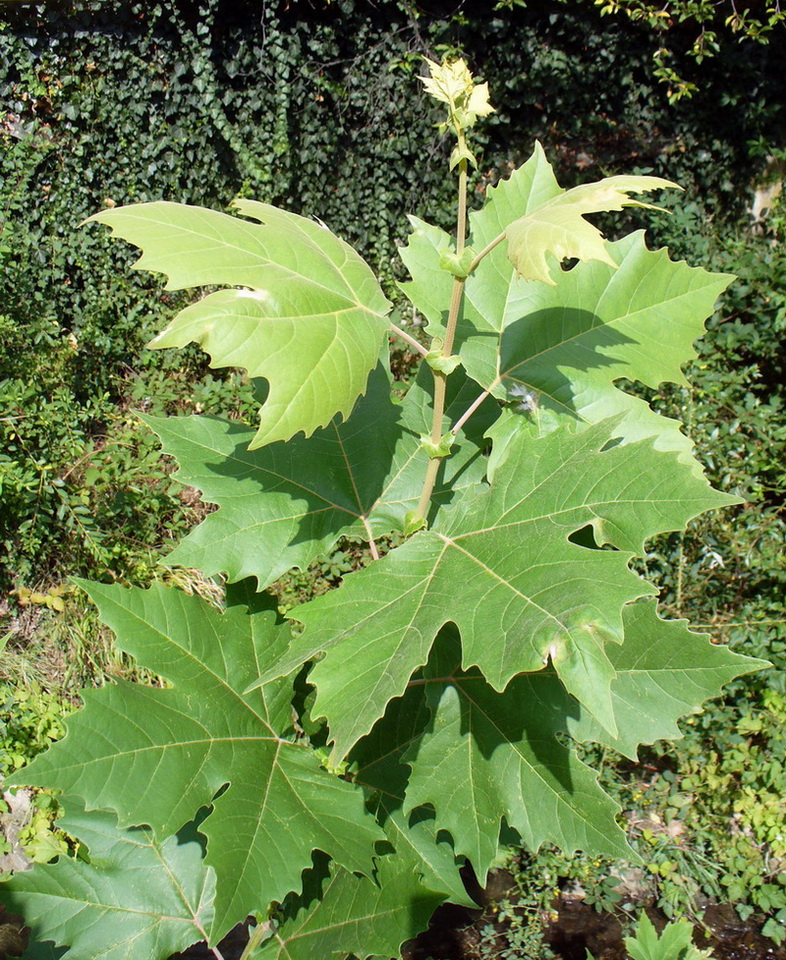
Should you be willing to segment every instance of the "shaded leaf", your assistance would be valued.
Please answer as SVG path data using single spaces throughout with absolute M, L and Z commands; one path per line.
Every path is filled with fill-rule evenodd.
M 720 692 L 724 683 L 767 664 L 733 653 L 686 629 L 684 621 L 662 621 L 657 615 L 654 600 L 624 607 L 624 644 L 609 646 L 609 658 L 617 671 L 611 689 L 620 735 L 613 739 L 564 688 L 552 669 L 516 676 L 501 694 L 492 690 L 476 670 L 462 672 L 459 641 L 450 627 L 439 636 L 424 675 L 424 690 L 433 714 L 432 723 L 413 739 L 406 758 L 412 765 L 405 810 L 427 802 L 436 808 L 436 827 L 451 831 L 457 852 L 467 854 L 481 878 L 497 855 L 496 842 L 501 818 L 517 830 L 525 846 L 534 852 L 543 842 L 553 842 L 566 851 L 580 849 L 589 854 L 635 859 L 613 818 L 619 807 L 597 786 L 596 775 L 577 759 L 574 748 L 558 735 L 564 731 L 577 740 L 591 740 L 613 747 L 635 760 L 637 745 L 681 736 L 675 721 Z
M 401 945 L 425 929 L 432 914 L 445 897 L 428 889 L 418 879 L 415 862 L 397 854 L 378 858 L 375 880 L 356 876 L 332 863 L 325 877 L 314 871 L 307 877 L 303 897 L 288 902 L 284 921 L 275 933 L 252 957 L 262 960 L 311 960 L 316 957 L 341 960 L 351 954 L 359 960 L 373 957 L 399 957 Z
M 148 828 L 118 829 L 116 818 L 110 813 L 95 811 L 88 814 L 75 798 L 64 798 L 69 812 L 57 825 L 89 846 L 89 862 L 62 856 L 55 864 L 38 865 L 30 872 L 17 874 L 9 881 L 0 885 L 0 896 L 9 907 L 24 914 L 35 938 L 70 947 L 64 956 L 69 960 L 162 960 L 207 937 L 212 923 L 215 876 L 203 863 L 200 843 L 172 836 L 160 842 Z
M 457 853 L 468 856 L 481 884 L 498 853 L 498 838 L 503 819 L 518 832 L 525 846 L 534 851 L 544 842 L 554 842 L 564 851 L 584 850 L 587 854 L 636 859 L 614 817 L 619 808 L 596 783 L 596 774 L 579 761 L 571 748 L 559 742 L 556 735 L 566 727 L 567 713 L 578 708 L 553 675 L 515 678 L 502 694 L 492 690 L 478 670 L 462 672 L 460 640 L 455 629 L 442 632 L 424 674 L 426 695 L 433 714 L 432 724 L 405 756 L 413 768 L 406 794 L 405 811 L 427 802 L 435 807 L 437 828 L 450 830 Z
M 615 673 L 606 647 L 622 641 L 622 609 L 626 603 L 656 591 L 630 571 L 627 564 L 649 536 L 681 527 L 691 516 L 735 500 L 716 492 L 668 453 L 655 458 L 649 441 L 605 450 L 614 424 L 603 423 L 576 435 L 563 428 L 541 438 L 522 438 L 498 468 L 493 487 L 439 516 L 433 530 L 420 532 L 371 567 L 347 577 L 341 588 L 298 608 L 295 615 L 306 627 L 277 665 L 261 677 L 288 671 L 326 651 L 310 676 L 318 691 L 313 715 L 325 715 L 341 756 L 376 723 L 389 699 L 401 695 L 412 673 L 426 662 L 434 637 L 448 620 L 461 630 L 465 669 L 477 664 L 493 687 L 501 692 L 516 673 L 539 670 L 550 659 L 566 686 L 609 731 L 617 732 L 609 688 Z M 597 545 L 610 544 L 617 550 L 588 549 L 569 539 L 584 527 L 591 528 Z
M 403 760 L 405 754 L 420 738 L 428 724 L 430 713 L 421 687 L 409 689 L 403 697 L 393 700 L 370 734 L 359 742 L 350 756 L 351 767 L 354 771 L 354 781 L 366 791 L 372 808 L 396 851 L 413 862 L 412 868 L 430 890 L 443 893 L 451 902 L 469 907 L 477 906 L 466 891 L 460 876 L 453 846 L 442 837 L 438 837 L 434 817 L 423 809 L 408 813 L 404 810 L 410 768 Z
M 647 913 L 642 913 L 636 928 L 634 937 L 626 937 L 624 941 L 631 960 L 712 960 L 711 951 L 701 951 L 693 945 L 693 926 L 687 919 L 667 923 L 659 936 Z
M 731 278 L 670 261 L 666 251 L 648 252 L 641 232 L 607 246 L 617 266 L 615 270 L 602 263 L 580 264 L 561 276 L 554 287 L 513 282 L 503 315 L 489 315 L 492 322 L 484 328 L 461 329 L 466 341 L 463 351 L 467 372 L 497 396 L 519 403 L 524 393 L 532 397 L 533 416 L 593 422 L 622 413 L 616 435 L 629 441 L 653 436 L 657 449 L 679 451 L 688 462 L 693 443 L 680 431 L 680 424 L 653 411 L 645 401 L 615 387 L 619 379 L 638 381 L 653 388 L 664 382 L 686 383 L 681 366 L 696 355 L 692 342 L 700 336 L 716 300 Z
M 252 200 L 237 200 L 234 208 L 257 223 L 202 208 L 164 201 L 103 210 L 91 218 L 112 227 L 113 232 L 144 250 L 136 267 L 168 275 L 167 290 L 229 283 L 235 288 L 211 293 L 182 311 L 149 345 L 156 348 L 181 347 L 194 340 L 211 356 L 213 367 L 237 366 L 268 381 L 270 389 L 252 447 L 290 438 L 300 431 L 308 435 L 338 414 L 348 417 L 378 359 L 390 306 L 371 270 L 353 249 L 318 223 Z
M 21 782 L 56 787 L 84 798 L 88 807 L 116 810 L 121 825 L 149 824 L 157 837 L 174 833 L 199 807 L 213 802 L 213 810 L 200 827 L 208 841 L 206 862 L 216 870 L 216 927 L 220 932 L 272 900 L 280 900 L 300 883 L 300 872 L 309 864 L 312 849 L 323 849 L 351 870 L 370 870 L 374 841 L 384 836 L 363 808 L 362 793 L 346 782 L 323 771 L 312 749 L 284 738 L 291 727 L 291 682 L 282 680 L 243 696 L 242 690 L 287 643 L 288 629 L 276 625 L 273 611 L 248 614 L 243 607 L 232 607 L 223 614 L 200 599 L 157 584 L 147 590 L 84 584 L 104 620 L 118 636 L 118 646 L 172 684 L 171 690 L 124 683 L 84 692 L 85 708 L 67 721 L 68 735 L 17 776 Z
M 348 422 L 336 421 L 311 436 L 249 450 L 253 430 L 236 422 L 210 417 L 142 418 L 160 437 L 164 450 L 179 462 L 178 480 L 201 490 L 205 500 L 220 505 L 167 556 L 167 564 L 198 568 L 208 575 L 223 573 L 232 581 L 255 576 L 263 589 L 294 567 L 306 568 L 317 555 L 328 552 L 342 536 L 378 537 L 403 530 L 407 513 L 417 506 L 427 459 L 419 437 L 427 427 L 433 380 L 427 370 L 399 405 L 390 398 L 390 378 L 381 366 L 371 376 L 368 390 Z M 490 400 L 455 446 L 452 458 L 441 467 L 435 490 L 435 505 L 450 502 L 456 493 L 482 481 L 486 468 L 483 436 L 498 411 Z M 478 388 L 458 373 L 450 379 L 446 423 L 462 414 L 475 397 Z
M 411 280 L 399 284 L 400 288 L 428 321 L 425 329 L 432 338 L 444 338 L 447 318 L 454 278 L 441 264 L 442 252 L 451 250 L 455 244 L 449 233 L 414 216 L 408 216 L 409 221 L 413 229 L 405 246 L 399 248 L 399 255 L 412 276 Z

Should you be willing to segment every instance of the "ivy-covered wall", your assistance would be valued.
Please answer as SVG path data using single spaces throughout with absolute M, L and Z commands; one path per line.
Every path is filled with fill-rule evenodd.
M 149 438 L 136 427 L 129 408 L 240 406 L 235 381 L 208 376 L 196 350 L 179 356 L 147 353 L 142 345 L 179 299 L 127 270 L 134 257 L 96 226 L 80 227 L 81 221 L 102 206 L 165 198 L 225 209 L 236 195 L 250 195 L 320 219 L 359 248 L 393 290 L 402 273 L 394 249 L 406 239 L 408 212 L 450 225 L 452 185 L 445 175 L 445 149 L 417 79 L 422 57 L 461 51 L 490 85 L 497 112 L 484 124 L 476 188 L 479 192 L 525 158 L 539 137 L 558 166 L 563 184 L 617 172 L 656 172 L 686 185 L 688 195 L 669 201 L 679 216 L 648 218 L 657 238 L 701 259 L 719 241 L 720 224 L 744 221 L 751 181 L 784 131 L 783 36 L 764 46 L 734 44 L 701 68 L 687 61 L 682 69 L 701 84 L 696 97 L 672 106 L 651 75 L 655 36 L 625 19 L 601 18 L 590 4 L 547 2 L 497 9 L 482 2 L 409 4 L 403 0 L 293 0 L 260 4 L 254 0 L 182 0 L 172 3 L 77 0 L 0 6 L 0 87 L 5 111 L 0 117 L 0 371 L 4 412 L 0 420 L 3 510 L 0 525 L 5 587 L 76 570 L 101 576 L 144 577 L 168 525 L 184 522 L 185 507 L 171 504 Z

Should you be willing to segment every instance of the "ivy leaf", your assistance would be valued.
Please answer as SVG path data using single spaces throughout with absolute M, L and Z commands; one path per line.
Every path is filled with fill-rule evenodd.
M 599 261 L 614 267 L 615 263 L 608 252 L 601 232 L 584 218 L 587 214 L 620 210 L 626 207 L 658 208 L 630 197 L 630 193 L 650 192 L 657 189 L 671 188 L 680 189 L 677 184 L 661 178 L 649 176 L 614 176 L 597 182 L 580 185 L 551 198 L 512 222 L 505 229 L 508 256 L 518 275 L 527 280 L 539 280 L 550 285 L 556 284 L 552 274 L 553 261 L 573 258 L 583 261 Z M 541 157 L 543 149 L 538 145 Z
M 84 692 L 85 708 L 67 721 L 68 735 L 18 775 L 22 782 L 56 787 L 84 798 L 88 809 L 107 808 L 116 811 L 121 826 L 149 823 L 157 837 L 173 834 L 199 807 L 213 803 L 213 811 L 199 828 L 208 840 L 206 863 L 215 869 L 217 880 L 215 929 L 220 933 L 249 913 L 299 887 L 301 871 L 309 865 L 312 849 L 323 849 L 352 871 L 370 871 L 374 842 L 384 836 L 363 808 L 362 791 L 323 771 L 311 748 L 284 739 L 290 725 L 291 684 L 287 681 L 270 684 L 244 696 L 242 690 L 286 644 L 289 630 L 276 624 L 274 611 L 247 612 L 243 607 L 231 607 L 224 615 L 201 599 L 157 584 L 146 590 L 91 584 L 83 585 L 118 638 L 118 646 L 173 685 L 167 690 L 127 682 Z
M 566 728 L 566 717 L 559 708 L 571 710 L 571 701 L 552 673 L 548 683 L 530 683 L 530 677 L 515 678 L 502 694 L 492 690 L 478 670 L 461 671 L 461 644 L 455 628 L 441 632 L 424 673 L 426 697 L 433 713 L 433 723 L 404 757 L 413 766 L 406 799 L 405 812 L 425 803 L 435 806 L 437 827 L 451 832 L 457 853 L 468 856 L 482 886 L 498 851 L 498 839 L 503 817 L 520 835 L 524 845 L 535 852 L 543 842 L 553 842 L 566 852 L 580 849 L 591 855 L 636 859 L 614 817 L 619 808 L 597 784 L 596 774 L 578 760 L 572 748 L 557 741 L 557 734 Z
M 24 914 L 37 940 L 50 940 L 62 946 L 74 945 L 64 954 L 70 960 L 135 960 L 139 957 L 161 960 L 207 937 L 213 919 L 214 873 L 203 864 L 201 844 L 185 834 L 159 841 L 148 828 L 118 829 L 115 816 L 98 810 L 88 814 L 75 798 L 63 798 L 69 812 L 57 825 L 79 839 L 89 847 L 89 862 L 61 856 L 55 864 L 38 865 L 28 873 L 19 873 L 0 887 L 0 895 L 10 910 Z
M 425 929 L 433 912 L 444 900 L 443 896 L 430 890 L 419 881 L 413 861 L 398 854 L 378 858 L 375 880 L 356 876 L 334 864 L 312 871 L 307 875 L 302 898 L 293 898 L 286 904 L 284 921 L 274 934 L 253 955 L 254 960 L 310 960 L 316 957 L 340 960 L 350 955 L 361 960 L 371 957 L 399 957 L 401 945 Z
M 91 218 L 112 227 L 114 233 L 144 250 L 136 267 L 168 275 L 167 289 L 228 284 L 234 287 L 212 293 L 180 312 L 150 344 L 153 348 L 181 347 L 194 340 L 211 356 L 213 367 L 238 366 L 269 382 L 269 393 L 252 446 L 257 447 L 325 426 L 338 413 L 347 418 L 379 358 L 390 306 L 373 274 L 359 255 L 322 225 L 263 203 L 238 199 L 234 208 L 257 223 L 202 208 L 166 202 L 154 202 L 102 211 Z
M 207 575 L 223 573 L 232 581 L 256 576 L 261 590 L 295 566 L 304 570 L 317 555 L 328 552 L 342 536 L 378 537 L 403 530 L 407 513 L 417 505 L 427 456 L 420 448 L 420 435 L 427 427 L 433 379 L 426 370 L 400 405 L 390 398 L 390 375 L 379 365 L 370 378 L 368 390 L 347 423 L 337 419 L 308 438 L 298 437 L 251 451 L 248 446 L 254 431 L 237 422 L 210 417 L 142 418 L 161 439 L 164 451 L 179 462 L 178 480 L 201 490 L 205 500 L 220 505 L 166 557 L 166 564 L 200 568 Z M 482 481 L 485 471 L 484 436 L 498 410 L 490 400 L 474 418 L 472 428 L 453 446 L 453 455 L 440 471 L 435 490 L 436 504 L 448 503 L 456 493 Z M 473 400 L 477 386 L 458 373 L 450 378 L 446 422 L 458 417 Z
M 615 675 L 606 647 L 622 641 L 622 610 L 625 604 L 656 591 L 627 567 L 648 536 L 679 528 L 699 513 L 737 500 L 716 492 L 669 453 L 654 455 L 650 441 L 606 449 L 615 425 L 612 421 L 592 427 L 577 435 L 563 427 L 541 438 L 522 438 L 497 469 L 491 489 L 438 516 L 434 529 L 420 532 L 371 567 L 347 577 L 341 588 L 298 608 L 296 616 L 306 627 L 279 663 L 261 677 L 284 673 L 324 652 L 310 676 L 318 691 L 313 716 L 325 715 L 341 756 L 381 717 L 386 701 L 402 693 L 412 673 L 426 662 L 433 639 L 446 622 L 455 622 L 461 631 L 465 669 L 477 664 L 495 690 L 502 691 L 516 673 L 540 670 L 550 658 L 564 684 L 613 735 L 617 732 L 609 686 Z M 596 544 L 614 546 L 615 550 L 588 549 L 570 540 L 584 528 L 592 529 Z

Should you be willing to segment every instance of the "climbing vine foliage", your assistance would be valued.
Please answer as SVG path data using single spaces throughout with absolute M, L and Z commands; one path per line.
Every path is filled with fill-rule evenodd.
M 258 921 L 246 956 L 284 958 L 396 956 L 442 901 L 469 902 L 458 870 L 468 861 L 482 884 L 499 855 L 502 828 L 534 851 L 543 843 L 635 860 L 611 801 L 571 744 L 593 741 L 635 759 L 638 745 L 680 735 L 676 722 L 734 677 L 759 666 L 658 615 L 655 588 L 632 569 L 649 536 L 681 529 L 696 515 L 737 501 L 710 488 L 680 427 L 616 384 L 684 382 L 681 369 L 729 276 L 712 275 L 648 249 L 640 233 L 609 244 L 584 215 L 644 203 L 633 196 L 674 185 L 652 177 L 618 177 L 564 191 L 541 150 L 489 193 L 483 209 L 467 214 L 468 133 L 493 107 L 461 61 L 430 66 L 425 89 L 446 108 L 459 196 L 455 237 L 417 219 L 402 256 L 412 278 L 401 287 L 427 325 L 425 346 L 390 322 L 390 304 L 365 261 L 324 226 L 270 206 L 243 199 L 232 215 L 167 202 L 105 210 L 93 217 L 144 251 L 137 266 L 166 275 L 169 289 L 209 287 L 212 291 L 181 312 L 150 344 L 156 349 L 198 342 L 217 366 L 241 367 L 262 384 L 258 425 L 204 416 L 146 420 L 179 466 L 178 478 L 218 506 L 165 561 L 226 578 L 224 607 L 158 583 L 147 590 L 83 583 L 122 649 L 165 682 L 156 686 L 122 682 L 88 692 L 64 739 L 19 774 L 20 782 L 61 790 L 67 829 L 82 841 L 82 857 L 39 867 L 3 886 L 3 898 L 28 918 L 36 936 L 68 947 L 71 960 L 162 958 L 203 938 L 213 945 L 250 914 Z M 270 587 L 292 567 L 303 568 L 348 535 L 368 542 L 368 562 L 334 590 L 280 616 Z M 392 393 L 387 354 L 391 332 L 402 333 L 422 358 L 420 371 L 403 399 Z

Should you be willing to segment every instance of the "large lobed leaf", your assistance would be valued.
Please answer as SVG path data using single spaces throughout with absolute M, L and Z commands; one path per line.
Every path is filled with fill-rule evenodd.
M 215 879 L 212 871 L 203 864 L 201 845 L 194 836 L 170 837 L 160 842 L 147 828 L 118 829 L 115 816 L 96 810 L 88 814 L 75 798 L 63 798 L 69 812 L 57 824 L 89 847 L 89 861 L 62 856 L 57 863 L 15 876 L 11 881 L 0 885 L 0 897 L 10 909 L 24 914 L 35 939 L 69 947 L 66 960 L 162 960 L 205 938 L 212 923 Z
M 457 853 L 469 858 L 481 885 L 498 853 L 498 838 L 503 819 L 518 832 L 525 847 L 534 851 L 544 842 L 556 843 L 563 851 L 583 850 L 591 855 L 636 859 L 614 817 L 620 808 L 598 786 L 595 773 L 578 760 L 573 749 L 556 738 L 567 725 L 563 711 L 579 712 L 580 706 L 566 694 L 553 673 L 515 678 L 501 695 L 494 690 L 476 668 L 463 672 L 460 640 L 454 627 L 441 633 L 423 675 L 425 697 L 432 714 L 431 724 L 404 755 L 412 770 L 406 794 L 405 812 L 427 803 L 436 809 L 436 828 L 450 831 Z
M 160 437 L 165 452 L 175 457 L 179 465 L 177 479 L 201 490 L 205 499 L 220 505 L 167 556 L 167 564 L 198 568 L 207 574 L 224 573 L 231 582 L 254 576 L 262 589 L 296 566 L 305 569 L 314 557 L 330 550 L 341 536 L 376 537 L 403 530 L 406 514 L 417 506 L 427 458 L 419 438 L 430 429 L 428 417 L 433 379 L 426 370 L 399 405 L 392 400 L 390 375 L 380 366 L 372 373 L 366 395 L 360 399 L 349 423 L 337 419 L 311 436 L 249 450 L 253 430 L 238 423 L 211 417 L 142 418 Z M 453 455 L 442 464 L 434 493 L 434 507 L 450 502 L 458 493 L 482 482 L 486 468 L 484 433 L 498 412 L 490 400 L 472 421 L 471 427 L 454 447 Z M 459 372 L 450 379 L 445 428 L 471 404 L 477 388 Z
M 550 660 L 565 685 L 612 735 L 618 731 L 610 687 L 616 673 L 609 658 L 609 646 L 623 641 L 622 610 L 627 603 L 655 592 L 653 587 L 633 574 L 627 565 L 651 535 L 679 528 L 699 513 L 735 500 L 716 492 L 669 454 L 654 455 L 649 441 L 606 449 L 616 424 L 604 422 L 577 435 L 563 427 L 537 439 L 523 432 L 495 472 L 493 486 L 438 516 L 433 529 L 419 533 L 373 566 L 348 577 L 341 588 L 298 608 L 294 616 L 306 626 L 276 666 L 261 675 L 265 679 L 290 670 L 324 652 L 309 678 L 317 688 L 315 715 L 326 715 L 338 754 L 344 755 L 383 713 L 387 701 L 403 692 L 412 673 L 427 662 L 433 639 L 446 622 L 455 622 L 461 631 L 464 669 L 477 665 L 494 688 L 501 692 L 515 674 L 540 670 Z M 592 530 L 596 543 L 617 548 L 612 550 L 589 549 L 572 540 L 584 527 Z
M 274 612 L 232 607 L 223 614 L 202 600 L 159 585 L 144 590 L 88 584 L 84 586 L 98 606 L 102 618 L 117 634 L 119 646 L 173 685 L 166 690 L 126 682 L 84 693 L 85 708 L 67 721 L 68 735 L 18 775 L 27 784 L 56 787 L 85 799 L 88 809 L 107 808 L 116 812 L 121 826 L 148 824 L 158 838 L 175 833 L 201 806 L 213 803 L 213 811 L 200 827 L 208 842 L 206 863 L 214 868 L 217 880 L 213 936 L 218 936 L 249 913 L 299 887 L 301 871 L 310 864 L 312 849 L 323 849 L 349 870 L 370 872 L 374 842 L 384 836 L 364 809 L 361 791 L 323 770 L 311 748 L 285 738 L 291 727 L 292 686 L 289 680 L 268 684 L 248 695 L 241 692 L 264 668 L 268 657 L 280 655 L 290 632 L 276 624 Z
M 156 348 L 181 347 L 194 340 L 211 356 L 213 367 L 236 366 L 268 381 L 269 392 L 252 445 L 256 447 L 325 426 L 337 413 L 347 419 L 378 359 L 390 306 L 370 269 L 354 250 L 322 225 L 263 203 L 238 199 L 234 209 L 257 223 L 210 210 L 165 201 L 104 210 L 90 218 L 112 227 L 113 232 L 144 250 L 136 266 L 168 276 L 167 289 L 229 284 L 235 287 L 211 293 L 182 311 L 149 345 Z
M 548 276 L 552 284 L 517 277 L 504 242 L 494 249 L 467 280 L 456 342 L 468 373 L 485 389 L 526 409 L 546 429 L 562 420 L 592 422 L 623 413 L 616 435 L 627 441 L 652 436 L 657 449 L 676 451 L 700 473 L 691 456 L 692 442 L 681 433 L 679 423 L 654 413 L 646 402 L 615 387 L 619 380 L 638 381 L 654 388 L 664 381 L 686 383 L 681 366 L 695 356 L 693 342 L 701 335 L 716 300 L 732 278 L 670 261 L 666 251 L 648 251 L 639 232 L 620 241 L 603 245 L 604 256 L 564 271 L 555 265 Z M 571 193 L 561 190 L 541 149 L 528 162 L 489 191 L 486 206 L 471 215 L 472 244 L 480 250 L 524 215 L 529 219 Z M 414 233 L 401 254 L 414 279 L 402 287 L 416 306 L 429 318 L 429 330 L 438 336 L 444 324 L 443 304 L 452 278 L 444 271 L 438 276 L 440 251 L 451 243 L 447 234 L 417 220 Z
M 399 956 L 401 945 L 424 930 L 435 908 L 444 900 L 444 896 L 425 886 L 417 879 L 417 863 L 405 856 L 387 856 L 379 858 L 375 880 L 356 876 L 333 864 L 325 876 L 307 876 L 303 897 L 286 905 L 284 921 L 275 932 L 252 956 L 251 960 L 322 960 L 342 960 L 349 955 L 360 960 L 372 957 L 387 958 Z
M 566 851 L 581 849 L 590 854 L 636 859 L 614 819 L 618 806 L 597 786 L 596 775 L 580 762 L 559 733 L 568 732 L 575 740 L 592 740 L 621 751 L 635 760 L 638 745 L 681 736 L 675 721 L 720 691 L 724 683 L 766 665 L 711 644 L 706 637 L 690 632 L 684 622 L 666 622 L 658 618 L 653 601 L 629 605 L 623 610 L 624 644 L 610 646 L 608 653 L 615 672 L 611 692 L 620 733 L 612 737 L 564 688 L 552 670 L 516 676 L 500 694 L 491 688 L 478 670 L 462 671 L 460 645 L 450 629 L 440 635 L 424 674 L 423 694 L 432 712 L 432 723 L 413 739 L 405 758 L 413 768 L 406 791 L 406 810 L 428 803 L 436 809 L 436 828 L 450 831 L 457 853 L 465 853 L 482 879 L 495 858 L 498 829 L 502 819 L 518 831 L 526 847 L 535 852 L 543 842 L 553 842 Z

